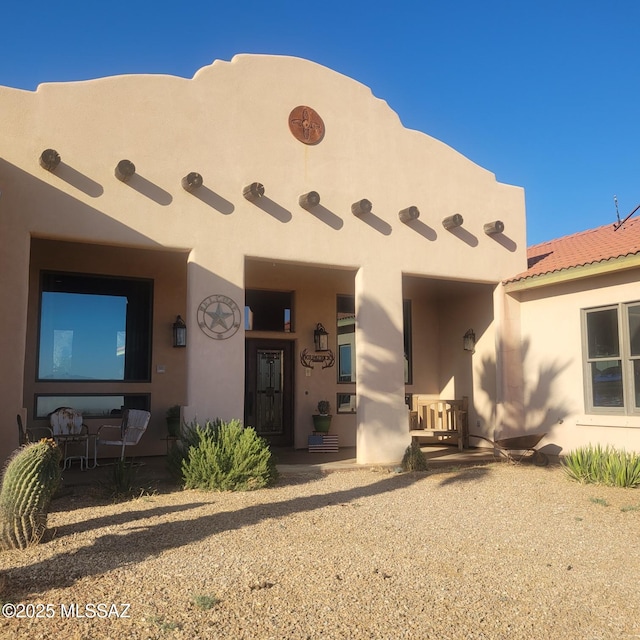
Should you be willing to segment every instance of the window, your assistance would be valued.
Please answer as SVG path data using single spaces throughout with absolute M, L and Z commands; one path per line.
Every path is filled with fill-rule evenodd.
M 338 382 L 355 382 L 355 318 L 355 296 L 337 295 L 337 324 L 338 346 Z M 411 327 L 411 300 L 403 300 L 403 309 L 404 379 L 406 384 L 412 384 Z
M 412 384 L 412 343 L 411 304 L 411 300 L 403 300 L 403 330 L 404 352 L 404 380 L 405 384 Z
M 583 311 L 583 332 L 585 336 L 585 384 L 588 410 L 598 413 L 616 413 L 627 414 L 640 412 L 640 303 L 627 303 Z
M 111 381 L 150 381 L 151 327 L 153 281 L 58 273 L 43 273 L 41 289 L 38 380 Z
M 338 382 L 347 383 L 356 381 L 355 356 L 355 296 L 337 295 L 337 332 L 338 354 Z
M 36 418 L 47 418 L 50 413 L 61 407 L 68 406 L 80 411 L 84 418 L 99 418 L 120 417 L 122 407 L 129 409 L 139 409 L 147 411 L 150 409 L 150 394 L 102 394 L 98 395 L 80 394 L 53 395 L 43 394 L 37 394 L 35 398 L 35 410 L 34 414 Z
M 251 290 L 245 290 L 245 330 L 287 332 L 293 331 L 291 313 L 293 296 L 291 292 L 286 292 Z
M 337 393 L 336 396 L 336 403 L 337 413 L 356 413 L 356 393 Z

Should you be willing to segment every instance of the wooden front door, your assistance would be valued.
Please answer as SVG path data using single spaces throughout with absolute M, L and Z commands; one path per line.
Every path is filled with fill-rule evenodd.
M 266 439 L 274 446 L 293 446 L 293 360 L 294 350 L 292 341 L 278 340 L 248 339 L 246 343 L 245 382 L 245 409 L 244 424 L 254 428 L 258 434 Z

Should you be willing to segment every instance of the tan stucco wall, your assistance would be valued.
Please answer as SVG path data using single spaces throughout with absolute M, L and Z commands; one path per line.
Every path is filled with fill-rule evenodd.
M 525 429 L 531 432 L 549 432 L 542 445 L 554 445 L 566 453 L 572 449 L 589 444 L 610 445 L 640 452 L 640 416 L 627 416 L 586 413 L 581 318 L 581 309 L 634 301 L 638 300 L 638 280 L 640 273 L 637 269 L 605 276 L 597 277 L 527 291 L 513 292 L 511 305 L 517 305 L 521 336 L 520 353 L 515 355 L 521 362 L 522 377 L 514 399 L 520 400 L 523 408 L 521 415 Z
M 213 341 L 200 331 L 195 318 L 198 304 L 213 293 L 228 296 L 242 306 L 246 256 L 300 264 L 330 265 L 353 272 L 360 325 L 358 357 L 375 359 L 377 354 L 394 354 L 386 367 L 359 367 L 356 437 L 362 463 L 398 460 L 407 441 L 403 385 L 401 317 L 402 273 L 493 284 L 525 268 L 524 195 L 522 189 L 498 183 L 495 176 L 429 135 L 403 128 L 395 113 L 360 83 L 308 61 L 288 57 L 238 56 L 231 62 L 218 62 L 199 71 L 192 80 L 163 76 L 125 76 L 85 82 L 41 85 L 35 93 L 0 87 L 0 119 L 5 123 L 0 171 L 1 294 L 16 303 L 15 315 L 3 318 L 2 348 L 18 375 L 3 370 L 0 381 L 6 400 L 0 414 L 4 424 L 12 424 L 23 397 L 30 236 L 142 248 L 160 248 L 189 252 L 186 281 L 186 317 L 190 334 L 187 352 L 187 399 L 190 415 L 238 417 L 243 410 L 244 332 L 242 328 L 230 339 Z M 289 131 L 288 115 L 297 105 L 309 105 L 322 116 L 327 132 L 317 146 L 302 145 Z M 64 163 L 52 174 L 37 165 L 45 148 L 56 148 Z M 195 196 L 182 190 L 179 180 L 190 171 L 202 173 L 205 185 Z M 266 185 L 266 197 L 257 205 L 242 198 L 242 187 L 256 180 Z M 138 168 L 129 185 L 114 179 L 115 164 L 126 157 Z M 298 196 L 310 190 L 319 191 L 322 205 L 311 213 L 298 207 Z M 351 214 L 351 203 L 364 198 L 373 201 L 373 212 L 361 219 Z M 421 218 L 409 225 L 398 221 L 398 211 L 411 205 L 419 206 Z M 464 215 L 464 227 L 452 233 L 443 229 L 441 219 L 456 213 Z M 483 234 L 483 224 L 498 219 L 505 223 L 505 234 L 493 238 Z M 296 398 L 300 412 L 305 412 L 305 396 Z

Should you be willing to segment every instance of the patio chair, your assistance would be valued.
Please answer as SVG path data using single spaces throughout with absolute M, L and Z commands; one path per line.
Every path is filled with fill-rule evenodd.
M 28 436 L 24 428 L 22 420 L 22 416 L 18 413 L 16 417 L 17 418 L 18 434 L 19 446 L 25 445 L 28 441 Z
M 34 442 L 36 442 L 44 438 L 53 438 L 53 432 L 49 427 L 41 426 L 30 428 L 25 428 L 26 420 L 26 410 L 22 409 L 22 413 L 17 413 L 16 417 L 18 430 L 18 437 L 19 447 Z
M 135 446 L 139 442 L 146 430 L 150 419 L 150 412 L 136 409 L 123 409 L 122 425 L 103 425 L 97 430 L 94 452 L 94 468 L 97 464 L 97 451 L 99 446 L 116 446 L 120 447 L 120 460 L 124 460 L 125 452 L 126 447 Z
M 51 436 L 63 450 L 63 468 L 67 468 L 67 465 L 71 466 L 72 460 L 79 460 L 81 470 L 86 469 L 88 464 L 88 427 L 83 422 L 83 416 L 81 412 L 69 407 L 60 407 L 49 414 Z M 69 453 L 70 446 L 72 451 L 76 450 L 76 453 Z

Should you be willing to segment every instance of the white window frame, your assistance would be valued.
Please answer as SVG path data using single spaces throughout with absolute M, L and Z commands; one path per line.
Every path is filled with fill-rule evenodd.
M 585 395 L 585 409 L 587 414 L 624 415 L 640 415 L 640 406 L 636 406 L 634 376 L 634 360 L 640 360 L 640 354 L 631 356 L 631 342 L 629 320 L 629 311 L 630 307 L 640 306 L 640 301 L 632 301 L 582 309 L 582 315 L 581 319 L 582 329 L 584 385 Z M 617 315 L 619 356 L 590 357 L 587 318 L 590 313 L 609 310 L 616 309 Z M 591 367 L 593 362 L 619 360 L 622 378 L 623 406 L 595 406 Z

